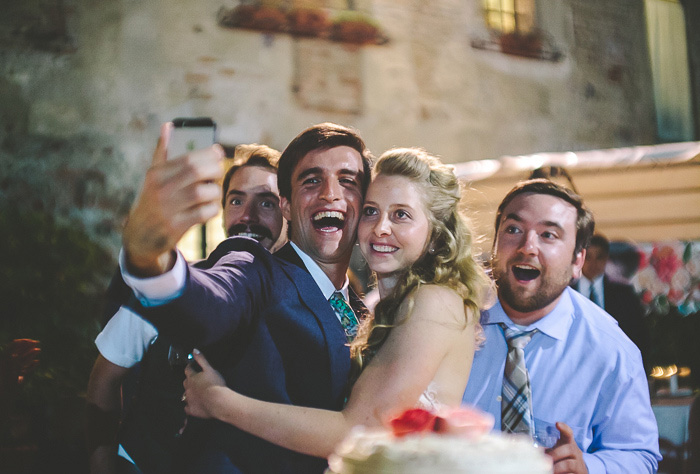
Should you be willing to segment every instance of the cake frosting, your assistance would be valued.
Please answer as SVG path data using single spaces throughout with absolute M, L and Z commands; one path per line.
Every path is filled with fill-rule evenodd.
M 483 429 L 483 423 L 476 423 L 477 429 L 464 429 L 464 413 L 458 415 L 458 429 L 445 418 L 432 416 L 438 419 L 432 429 L 421 428 L 413 432 L 377 429 L 354 428 L 349 435 L 336 449 L 334 454 L 329 457 L 329 474 L 431 474 L 435 473 L 458 474 L 552 474 L 552 459 L 545 455 L 542 448 L 535 447 L 529 437 L 488 432 Z

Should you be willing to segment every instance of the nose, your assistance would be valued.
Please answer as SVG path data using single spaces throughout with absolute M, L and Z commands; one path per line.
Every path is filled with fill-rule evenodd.
M 385 215 L 379 217 L 373 229 L 375 235 L 379 236 L 390 235 L 391 233 L 391 228 L 389 220 Z
M 244 223 L 257 223 L 259 215 L 258 216 L 258 211 L 257 207 L 255 203 L 246 203 L 241 216 L 240 221 Z
M 320 198 L 327 201 L 327 202 L 331 202 L 339 200 L 342 194 L 341 186 L 338 180 L 334 179 L 329 179 L 324 181 L 321 191 Z
M 536 254 L 538 249 L 537 244 L 537 231 L 531 231 L 523 234 L 522 240 L 519 247 L 519 252 L 527 255 L 531 255 Z

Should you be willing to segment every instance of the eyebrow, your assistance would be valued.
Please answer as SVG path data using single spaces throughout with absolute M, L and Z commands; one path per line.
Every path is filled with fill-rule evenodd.
M 275 200 L 279 200 L 279 196 L 273 192 L 269 191 L 263 192 L 259 192 L 247 193 L 236 189 L 232 189 L 227 192 L 227 197 L 233 195 L 240 196 L 244 196 L 250 194 L 261 197 L 266 198 L 270 198 Z
M 323 174 L 323 168 L 319 167 L 312 167 L 301 172 L 297 177 L 297 181 L 301 181 L 309 176 L 320 174 Z M 348 169 L 342 169 L 338 171 L 340 175 L 350 175 L 354 177 L 359 178 L 363 176 L 363 174 L 361 171 Z
M 541 221 L 536 224 L 539 225 L 543 225 L 546 227 L 554 227 L 558 229 L 563 232 L 564 230 L 563 226 L 557 222 L 553 221 L 545 220 L 546 221 Z M 523 222 L 523 220 L 518 214 L 514 213 L 508 213 L 503 220 L 503 222 L 509 220 L 513 220 L 517 222 Z

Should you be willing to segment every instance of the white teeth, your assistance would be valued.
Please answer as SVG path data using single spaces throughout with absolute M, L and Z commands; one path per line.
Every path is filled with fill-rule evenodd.
M 386 245 L 378 245 L 372 244 L 371 247 L 374 251 L 386 253 L 395 251 L 397 248 L 392 246 Z
M 337 211 L 322 211 L 313 216 L 313 221 L 317 221 L 324 218 L 336 218 L 342 220 L 340 221 L 344 221 L 344 215 L 341 213 Z
M 526 270 L 536 270 L 536 268 L 532 266 L 526 265 L 515 265 L 516 268 L 518 268 Z
M 241 232 L 234 235 L 239 236 L 249 237 L 259 241 L 262 240 L 263 236 L 258 234 L 246 232 Z

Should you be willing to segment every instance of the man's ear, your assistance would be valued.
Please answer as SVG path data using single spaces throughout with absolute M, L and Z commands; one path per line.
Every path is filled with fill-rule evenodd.
M 582 249 L 579 253 L 575 255 L 572 266 L 572 278 L 577 279 L 581 278 L 581 273 L 583 265 L 585 261 L 586 249 Z
M 286 197 L 282 196 L 280 196 L 280 206 L 282 213 L 283 217 L 288 221 L 291 221 L 291 205 L 289 201 Z

